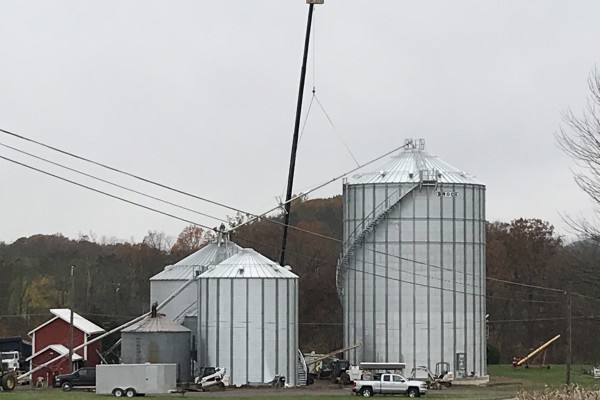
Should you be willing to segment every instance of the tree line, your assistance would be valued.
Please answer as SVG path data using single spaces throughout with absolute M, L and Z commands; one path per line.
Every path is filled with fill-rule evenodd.
M 99 240 L 89 236 L 70 239 L 60 235 L 36 235 L 18 240 L 10 244 L 0 243 L 0 336 L 19 335 L 26 337 L 27 332 L 50 317 L 48 309 L 74 306 L 74 310 L 106 328 L 112 328 L 149 310 L 149 278 L 199 248 L 212 239 L 213 233 L 191 226 L 184 229 L 175 241 L 161 233 L 152 231 L 139 243 Z M 566 244 L 549 223 L 536 219 L 517 219 L 511 222 L 487 223 L 487 277 L 488 362 L 509 363 L 514 356 L 523 356 L 532 348 L 556 335 L 566 333 L 566 293 L 571 289 L 574 362 L 594 363 L 600 359 L 599 339 L 593 333 L 600 317 L 599 269 L 600 249 L 594 240 Z M 337 196 L 325 199 L 299 199 L 292 205 L 291 224 L 303 230 L 290 230 L 286 262 L 299 277 L 300 347 L 305 351 L 327 352 L 342 347 L 342 309 L 337 296 L 335 280 L 337 260 L 341 249 L 342 227 L 342 198 Z M 234 229 L 232 239 L 242 247 L 251 247 L 273 260 L 278 260 L 282 228 L 280 215 L 258 220 Z M 566 347 L 564 339 L 550 350 L 547 361 L 564 362 Z M 245 217 L 235 215 L 231 225 L 239 224 Z M 71 266 L 74 266 L 74 291 L 72 293 Z M 313 235 L 304 231 L 318 232 L 322 237 Z

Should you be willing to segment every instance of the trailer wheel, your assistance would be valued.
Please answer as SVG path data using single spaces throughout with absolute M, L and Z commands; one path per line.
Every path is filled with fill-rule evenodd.
M 69 382 L 64 382 L 61 386 L 63 391 L 67 392 L 71 391 L 72 387 L 71 383 Z
M 116 397 L 122 397 L 124 393 L 123 389 L 119 388 L 115 388 L 112 392 L 112 394 Z
M 7 374 L 1 377 L 1 386 L 3 390 L 7 391 L 11 391 L 15 389 L 16 384 L 16 380 L 14 376 L 9 374 Z
M 129 398 L 134 397 L 137 395 L 135 389 L 131 388 L 127 388 L 125 391 L 125 396 Z

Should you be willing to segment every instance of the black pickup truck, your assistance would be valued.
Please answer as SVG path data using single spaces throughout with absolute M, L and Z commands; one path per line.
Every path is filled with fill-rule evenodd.
M 53 387 L 61 387 L 65 391 L 69 391 L 75 387 L 96 387 L 96 371 L 95 367 L 84 367 L 70 374 L 59 375 L 54 378 Z

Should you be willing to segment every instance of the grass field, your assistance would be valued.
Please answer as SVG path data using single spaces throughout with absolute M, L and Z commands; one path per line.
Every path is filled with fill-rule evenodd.
M 491 365 L 488 369 L 491 378 L 489 385 L 476 387 L 458 386 L 438 391 L 430 391 L 425 398 L 452 400 L 457 399 L 473 400 L 477 399 L 488 400 L 494 400 L 514 398 L 519 390 L 538 390 L 547 387 L 563 387 L 565 382 L 566 369 L 564 365 L 552 365 L 550 369 L 542 369 L 537 367 L 515 369 L 509 365 Z M 230 389 L 223 392 L 213 393 L 197 393 L 189 392 L 184 395 L 178 394 L 159 396 L 146 396 L 156 400 L 184 398 L 196 398 L 210 400 L 227 399 L 232 400 L 253 398 L 257 399 L 266 398 L 273 400 L 300 399 L 305 400 L 337 400 L 351 395 L 350 388 L 340 388 L 321 382 L 319 384 L 304 388 L 286 389 Z M 0 393 L 0 400 L 8 399 L 15 400 L 87 400 L 96 399 L 101 396 L 91 393 L 74 391 L 69 393 L 63 392 L 59 389 L 37 389 L 19 388 L 15 391 L 10 393 Z M 593 387 L 600 383 L 595 381 L 593 377 L 581 373 L 583 365 L 574 365 L 572 369 L 572 382 L 587 387 Z
M 522 368 L 522 367 L 516 369 L 509 365 L 490 365 L 488 368 L 488 373 L 492 378 L 499 377 L 502 379 L 521 381 L 525 388 L 540 388 L 546 385 L 554 387 L 560 387 L 564 385 L 566 381 L 566 365 L 551 365 L 549 369 L 543 369 L 539 367 Z M 573 365 L 571 369 L 571 382 L 586 387 L 591 387 L 600 384 L 600 383 L 591 376 L 582 373 L 583 365 Z M 587 366 L 584 368 L 588 369 L 591 367 Z

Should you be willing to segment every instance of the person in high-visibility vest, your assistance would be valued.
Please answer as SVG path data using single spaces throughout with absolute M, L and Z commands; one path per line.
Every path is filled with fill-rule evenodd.
M 320 375 L 322 370 L 323 365 L 322 360 L 320 361 L 318 361 L 315 367 L 315 370 L 317 374 L 318 378 L 319 379 L 320 379 Z

